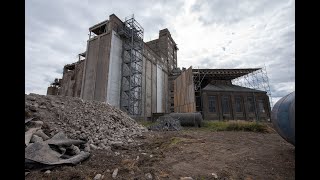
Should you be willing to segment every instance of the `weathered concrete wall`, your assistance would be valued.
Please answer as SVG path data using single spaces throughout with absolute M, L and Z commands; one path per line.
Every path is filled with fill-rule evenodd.
M 99 45 L 98 60 L 96 70 L 96 82 L 95 86 L 94 100 L 99 101 L 106 102 L 107 96 L 107 86 L 108 82 L 110 54 L 111 40 L 111 32 L 100 36 L 99 35 L 100 39 Z
M 69 96 L 76 97 L 80 97 L 81 88 L 82 82 L 82 78 L 83 70 L 84 60 L 83 60 L 70 64 L 65 65 L 63 69 L 63 75 L 62 79 L 59 80 L 59 90 L 56 95 Z
M 169 112 L 168 105 L 168 77 L 167 72 L 166 74 L 163 70 L 163 94 L 162 102 L 163 106 L 162 108 L 164 112 Z
M 156 77 L 157 83 L 157 111 L 155 112 L 163 112 L 162 105 L 163 103 L 162 99 L 163 101 L 163 87 L 164 89 L 163 82 L 163 73 L 161 68 L 158 64 L 157 67 L 157 79 Z
M 152 62 L 148 61 L 146 61 L 146 82 L 145 103 L 145 116 L 150 117 L 151 117 L 152 113 L 152 67 Z
M 58 91 L 59 89 L 58 88 L 53 86 L 49 86 L 47 89 L 47 95 L 58 95 Z
M 74 84 L 73 80 L 71 80 L 71 77 L 74 76 L 74 71 L 70 71 L 66 70 L 65 72 L 64 70 L 63 76 L 61 82 L 60 95 L 65 96 L 72 96 L 72 93 L 73 89 L 71 85 L 70 87 L 70 84 Z
M 156 64 L 152 64 L 152 81 L 151 79 L 152 87 L 152 113 L 157 112 L 157 68 Z
M 110 50 L 111 46 L 111 37 L 112 35 L 110 31 L 89 40 L 87 48 L 87 58 L 85 62 L 83 81 L 81 97 L 86 100 L 94 100 L 99 101 L 106 102 L 107 96 L 107 89 L 109 69 Z
M 75 97 L 80 97 L 82 83 L 83 71 L 84 65 L 84 61 L 81 61 L 75 65 L 75 81 L 73 95 Z
M 109 74 L 108 77 L 109 77 L 107 87 L 107 102 L 112 105 L 118 107 L 120 107 L 120 99 L 121 73 L 122 57 L 121 59 L 122 49 L 122 41 L 115 31 L 112 31 L 111 45 L 110 58 Z

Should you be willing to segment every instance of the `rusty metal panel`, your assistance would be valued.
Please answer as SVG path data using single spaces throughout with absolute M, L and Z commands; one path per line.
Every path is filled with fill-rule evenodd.
M 193 76 L 192 70 L 192 66 L 185 71 L 181 73 L 181 75 L 174 80 L 174 111 L 183 113 L 186 112 L 196 112 L 195 99 L 194 84 L 192 76 Z

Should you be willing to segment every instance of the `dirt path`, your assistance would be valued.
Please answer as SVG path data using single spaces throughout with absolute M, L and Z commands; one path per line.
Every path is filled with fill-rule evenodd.
M 295 179 L 295 147 L 285 141 L 277 133 L 269 133 L 265 134 L 261 133 L 243 132 L 213 132 L 197 130 L 186 130 L 178 132 L 149 132 L 145 134 L 144 139 L 141 139 L 141 144 L 134 147 L 120 147 L 112 149 L 117 155 L 103 151 L 94 151 L 92 156 L 86 161 L 79 165 L 73 167 L 67 166 L 55 168 L 49 175 L 42 172 L 33 172 L 26 177 L 26 179 L 92 179 L 97 174 L 103 174 L 105 179 L 112 179 L 112 173 L 115 168 L 119 169 L 117 179 L 146 179 L 146 174 L 150 173 L 154 179 L 178 179 L 181 177 L 191 177 L 194 179 L 214 179 L 212 173 L 214 173 L 221 179 Z

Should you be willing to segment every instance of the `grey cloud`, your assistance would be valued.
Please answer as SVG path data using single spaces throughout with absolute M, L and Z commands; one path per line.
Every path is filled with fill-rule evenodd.
M 227 24 L 232 23 L 236 23 L 243 20 L 247 18 L 253 17 L 271 10 L 275 8 L 281 4 L 288 2 L 284 0 L 280 1 L 281 0 L 258 0 L 260 1 L 247 0 L 198 0 L 191 8 L 191 12 L 195 12 L 200 14 L 199 19 L 205 25 L 209 25 L 214 23 Z

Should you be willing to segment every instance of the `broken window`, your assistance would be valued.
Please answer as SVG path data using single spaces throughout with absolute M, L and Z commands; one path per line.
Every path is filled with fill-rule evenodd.
M 208 104 L 209 106 L 208 105 L 209 112 L 216 112 L 216 96 L 209 96 L 208 99 Z

